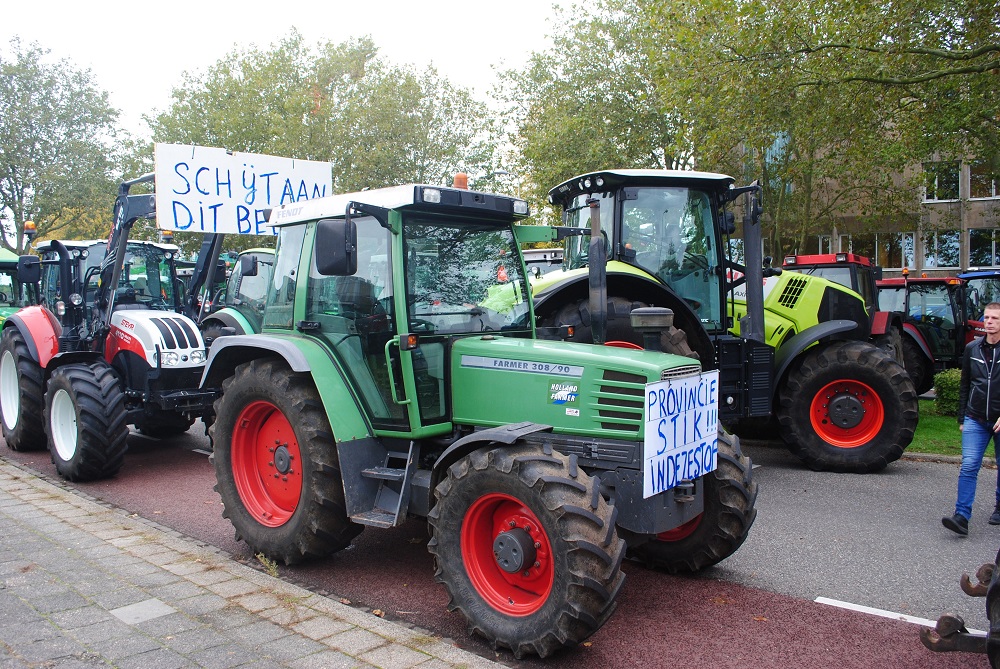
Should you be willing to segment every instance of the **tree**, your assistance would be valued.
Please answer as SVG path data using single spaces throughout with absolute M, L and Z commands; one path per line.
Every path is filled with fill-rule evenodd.
M 392 64 L 379 57 L 376 45 L 367 37 L 336 44 L 325 42 L 312 49 L 294 30 L 269 49 L 236 50 L 201 74 L 188 74 L 183 85 L 173 91 L 172 107 L 151 121 L 155 141 L 199 144 L 230 149 L 331 162 L 335 193 L 412 182 L 440 183 L 459 170 L 481 173 L 493 154 L 486 106 L 474 100 L 469 91 L 452 85 L 430 67 L 422 72 Z
M 533 53 L 525 69 L 503 71 L 497 94 L 502 104 L 508 140 L 516 149 L 508 165 L 525 180 L 534 200 L 543 202 L 549 188 L 580 173 L 601 168 L 681 168 L 690 166 L 691 150 L 677 143 L 682 117 L 660 105 L 648 57 L 633 41 L 634 17 L 628 12 L 618 12 L 609 7 L 563 9 L 552 25 L 557 26 L 550 49 Z
M 17 37 L 10 43 L 10 56 L 0 55 L 0 225 L 0 245 L 19 254 L 25 250 L 24 223 L 29 220 L 35 223 L 40 236 L 54 236 L 72 232 L 74 225 L 96 215 L 95 208 L 103 212 L 108 222 L 114 197 L 112 142 L 115 138 L 117 113 L 109 104 L 108 94 L 97 87 L 89 70 L 77 70 L 69 61 L 47 62 L 48 51 L 33 43 L 25 48 Z

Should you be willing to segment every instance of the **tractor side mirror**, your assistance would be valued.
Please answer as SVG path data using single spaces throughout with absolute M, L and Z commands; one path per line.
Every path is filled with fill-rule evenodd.
M 732 211 L 724 211 L 721 223 L 721 233 L 725 235 L 730 235 L 734 234 L 736 230 L 735 215 Z
M 257 276 L 258 272 L 258 261 L 256 255 L 244 255 L 240 257 L 240 272 L 242 277 Z
M 348 217 L 341 219 L 322 219 L 317 224 L 315 242 L 317 271 L 323 276 L 350 276 L 356 274 L 358 265 L 357 250 L 357 233 L 356 224 Z
M 23 255 L 19 257 L 17 267 L 18 279 L 21 283 L 30 284 L 35 284 L 39 282 L 41 278 L 40 260 L 37 256 L 31 255 Z

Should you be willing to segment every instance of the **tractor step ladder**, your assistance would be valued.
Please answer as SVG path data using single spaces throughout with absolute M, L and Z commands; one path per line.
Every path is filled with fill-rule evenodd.
M 416 466 L 415 447 L 412 442 L 408 452 L 396 451 L 387 451 L 383 465 L 365 468 L 361 472 L 362 477 L 378 482 L 372 509 L 351 515 L 351 519 L 359 524 L 387 528 L 393 527 L 405 520 L 408 505 L 410 484 Z

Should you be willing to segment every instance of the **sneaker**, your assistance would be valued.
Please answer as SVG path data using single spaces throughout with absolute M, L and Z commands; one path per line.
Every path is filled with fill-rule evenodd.
M 998 504 L 988 521 L 990 525 L 1000 525 L 1000 504 Z
M 957 513 L 950 517 L 943 517 L 942 520 L 944 527 L 960 535 L 964 536 L 968 535 L 968 519 Z

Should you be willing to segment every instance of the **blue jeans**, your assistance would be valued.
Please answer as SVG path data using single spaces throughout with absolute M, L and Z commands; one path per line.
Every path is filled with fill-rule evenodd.
M 966 418 L 963 424 L 962 439 L 962 462 L 958 479 L 958 489 L 956 507 L 956 513 L 970 520 L 972 515 L 972 505 L 974 500 L 978 476 L 987 447 L 992 439 L 994 443 L 994 455 L 998 455 L 998 435 L 993 433 L 990 428 L 971 418 Z M 1000 506 L 1000 467 L 998 473 L 996 500 Z

